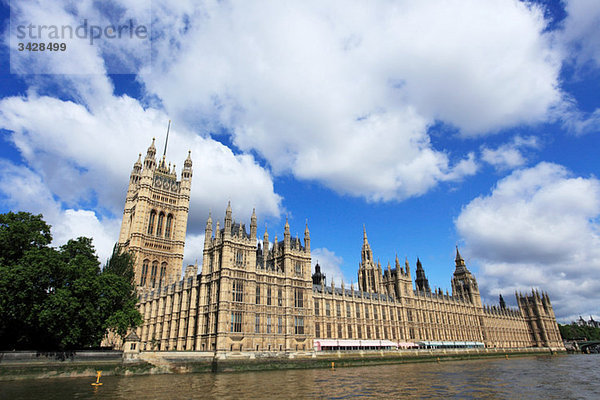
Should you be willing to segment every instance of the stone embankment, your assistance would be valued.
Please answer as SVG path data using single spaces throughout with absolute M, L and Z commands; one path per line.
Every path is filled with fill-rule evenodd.
M 153 352 L 142 352 L 133 356 L 123 357 L 123 353 L 119 351 L 102 352 L 86 351 L 65 353 L 9 352 L 0 353 L 0 381 L 7 380 L 66 377 L 96 376 L 96 371 L 102 370 L 103 376 L 118 375 L 135 375 L 177 373 L 221 372 L 319 368 L 345 367 L 405 363 L 438 362 L 460 360 L 490 358 L 506 358 L 526 356 L 564 354 L 564 351 L 545 348 L 524 348 L 520 349 L 453 349 L 377 351 L 332 351 L 310 352 L 226 352 L 222 353 L 179 351 Z

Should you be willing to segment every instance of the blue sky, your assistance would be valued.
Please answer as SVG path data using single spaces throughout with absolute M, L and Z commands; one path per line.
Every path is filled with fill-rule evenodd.
M 413 265 L 419 256 L 432 286 L 449 289 L 456 244 L 479 281 L 484 301 L 495 304 L 499 292 L 514 305 L 514 291 L 548 290 L 559 320 L 568 322 L 581 314 L 599 316 L 597 306 L 600 296 L 600 183 L 598 179 L 600 96 L 600 5 L 594 0 L 521 2 L 509 0 L 478 1 L 312 2 L 165 1 L 53 2 L 1 2 L 3 41 L 0 53 L 0 211 L 23 210 L 43 214 L 52 225 L 55 246 L 79 235 L 93 236 L 100 258 L 104 261 L 117 239 L 128 176 L 139 152 L 144 154 L 154 136 L 161 152 L 168 120 L 173 120 L 167 158 L 179 168 L 191 148 L 194 170 L 185 263 L 201 258 L 204 226 L 209 211 L 222 220 L 227 201 L 231 200 L 236 219 L 248 221 L 255 206 L 259 217 L 259 237 L 268 223 L 270 237 L 281 236 L 286 215 L 293 234 L 302 235 L 308 219 L 314 257 L 336 283 L 356 281 L 364 223 L 375 256 L 385 268 L 397 256 Z M 133 22 L 151 29 L 151 38 L 99 38 L 93 46 L 79 38 L 52 39 L 67 44 L 66 52 L 18 52 L 19 43 L 37 40 L 16 37 L 16 26 L 32 24 L 80 27 L 83 21 L 103 28 Z

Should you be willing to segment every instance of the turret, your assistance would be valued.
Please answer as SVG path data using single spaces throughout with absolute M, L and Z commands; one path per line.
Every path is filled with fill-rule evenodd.
M 210 243 L 212 239 L 212 233 L 213 225 L 210 211 L 209 214 L 206 225 L 205 230 L 205 237 L 204 248 L 207 249 L 210 247 Z
M 146 156 L 144 160 L 144 168 L 148 170 L 152 170 L 155 168 L 156 164 L 155 156 L 156 156 L 155 138 L 153 138 L 151 144 L 147 150 L 147 152 Z
M 265 223 L 265 231 L 263 237 L 263 245 L 265 258 L 268 253 L 269 249 L 269 236 L 267 230 L 267 226 Z
M 284 230 L 284 249 L 286 249 L 286 250 L 290 248 L 291 241 L 290 228 L 287 216 L 286 215 L 286 220 Z
M 465 262 L 461 255 L 460 255 L 458 247 L 456 247 L 455 267 L 455 273 L 458 272 L 462 272 L 466 270 L 467 270 Z
M 416 279 L 415 282 L 418 290 L 420 291 L 427 292 L 431 292 L 430 287 L 420 260 L 418 257 L 417 259 Z
M 190 180 L 192 176 L 192 165 L 191 154 L 191 150 L 188 150 L 188 155 L 185 161 L 184 162 L 184 167 L 182 173 L 182 179 L 185 181 Z
M 256 213 L 254 208 L 253 207 L 252 217 L 251 215 L 250 234 L 250 238 L 252 239 L 256 239 L 257 235 L 257 218 Z
M 306 222 L 306 225 L 304 235 L 304 242 L 305 250 L 308 254 L 310 251 L 310 234 L 308 226 L 308 222 Z
M 140 152 L 137 160 L 134 164 L 130 177 L 130 183 L 129 190 L 133 190 L 135 188 L 135 184 L 140 180 L 142 169 L 141 154 Z
M 226 209 L 224 224 L 224 234 L 227 238 L 231 233 L 232 225 L 232 210 L 230 201 L 228 201 L 228 205 Z
M 313 284 L 325 286 L 326 284 L 326 276 L 325 274 L 321 272 L 321 268 L 318 262 L 315 266 L 315 271 L 313 275 L 312 276 L 312 280 Z

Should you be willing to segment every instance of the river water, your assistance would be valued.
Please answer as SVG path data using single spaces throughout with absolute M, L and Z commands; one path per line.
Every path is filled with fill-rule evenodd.
M 271 371 L 235 373 L 164 375 L 125 377 L 102 377 L 103 386 L 96 389 L 91 386 L 92 378 L 71 378 L 5 382 L 0 382 L 0 399 L 183 399 L 288 399 L 321 398 L 344 399 L 399 398 L 522 399 L 600 399 L 600 355 L 563 355 L 502 359 L 410 364 L 328 369 Z

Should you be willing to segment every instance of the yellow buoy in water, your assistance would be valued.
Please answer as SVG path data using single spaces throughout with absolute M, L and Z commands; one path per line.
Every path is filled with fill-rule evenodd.
M 100 386 L 104 384 L 100 382 L 99 381 L 102 374 L 102 371 L 97 371 L 97 377 L 96 382 L 90 384 L 93 386 Z
M 505 355 L 506 359 L 510 359 L 509 358 L 508 354 Z
M 333 362 L 331 362 L 331 368 L 334 369 L 335 369 L 335 363 Z

